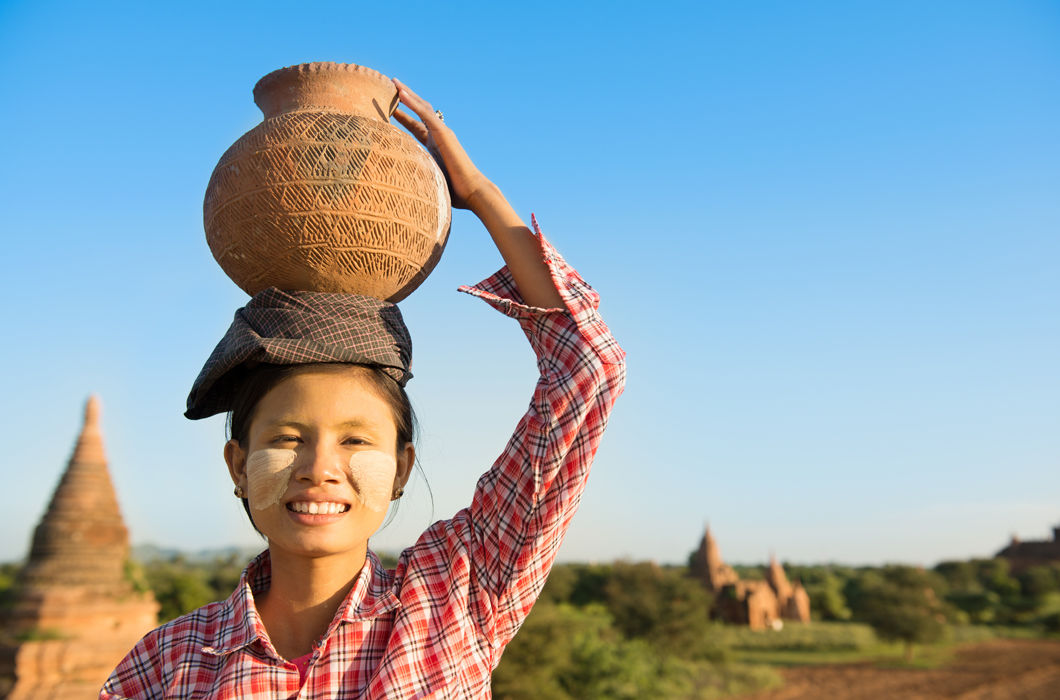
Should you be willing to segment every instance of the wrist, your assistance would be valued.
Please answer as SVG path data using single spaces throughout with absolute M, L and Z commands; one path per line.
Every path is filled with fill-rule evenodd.
M 469 210 L 481 219 L 492 211 L 494 211 L 500 202 L 506 201 L 499 188 L 492 182 L 483 178 L 482 183 L 474 189 L 471 193 L 465 200 Z

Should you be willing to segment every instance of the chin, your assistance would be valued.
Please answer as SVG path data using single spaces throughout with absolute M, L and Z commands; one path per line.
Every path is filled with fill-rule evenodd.
M 317 537 L 300 537 L 295 539 L 281 538 L 269 538 L 269 547 L 271 552 L 279 550 L 293 555 L 307 557 L 327 557 L 347 555 L 354 556 L 367 546 L 367 540 L 361 541 L 337 541 L 331 538 Z

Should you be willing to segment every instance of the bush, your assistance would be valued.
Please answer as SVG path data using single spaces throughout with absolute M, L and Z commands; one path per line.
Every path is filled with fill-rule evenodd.
M 1040 618 L 1039 623 L 1042 626 L 1043 630 L 1049 633 L 1060 633 L 1060 611 L 1051 613 Z
M 903 566 L 886 566 L 875 576 L 861 586 L 860 608 L 856 612 L 861 619 L 869 623 L 880 638 L 905 643 L 907 660 L 912 658 L 914 644 L 935 642 L 942 638 L 946 630 L 946 608 L 934 591 L 942 586 L 935 574 L 918 568 Z

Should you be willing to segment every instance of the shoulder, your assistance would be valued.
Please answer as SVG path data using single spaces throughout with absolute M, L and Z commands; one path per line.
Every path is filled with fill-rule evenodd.
M 149 640 L 159 648 L 165 650 L 176 648 L 183 648 L 212 646 L 222 634 L 222 628 L 230 606 L 224 601 L 210 603 L 161 625 L 144 637 L 145 642 Z
M 211 665 L 214 656 L 209 653 L 213 645 L 222 637 L 226 606 L 224 602 L 213 602 L 155 628 L 141 639 L 117 666 L 106 683 L 104 690 L 119 697 L 148 697 L 170 686 L 190 668 L 200 668 Z

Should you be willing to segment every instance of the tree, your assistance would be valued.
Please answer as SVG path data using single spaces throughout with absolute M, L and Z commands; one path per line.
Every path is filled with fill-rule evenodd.
M 983 587 L 996 593 L 1004 600 L 1018 597 L 1020 593 L 1019 581 L 1011 576 L 1009 563 L 1006 559 L 996 558 L 994 559 L 986 559 L 972 560 L 972 564 L 976 566 L 978 579 Z
M 1023 595 L 1037 602 L 1041 602 L 1051 594 L 1060 591 L 1060 569 L 1055 565 L 1037 565 L 1028 568 L 1017 576 Z
M 804 584 L 811 601 L 811 611 L 821 619 L 842 621 L 849 620 L 852 614 L 843 592 L 843 583 L 839 577 L 831 573 L 824 573 L 814 582 L 805 582 Z
M 979 592 L 957 591 L 950 592 L 946 597 L 947 602 L 966 614 L 968 622 L 980 624 L 988 624 L 996 621 L 998 611 L 1001 606 L 1001 598 L 992 591 L 986 591 L 980 590 Z
M 492 677 L 493 694 L 500 700 L 571 700 L 586 698 L 630 698 L 652 697 L 658 682 L 657 664 L 653 652 L 643 641 L 625 641 L 614 628 L 606 610 L 597 604 L 582 608 L 539 600 L 517 635 L 509 645 Z
M 907 661 L 912 660 L 914 644 L 931 643 L 940 639 L 946 628 L 946 608 L 936 593 L 936 588 L 943 588 L 943 583 L 937 575 L 919 568 L 892 565 L 884 567 L 876 576 L 867 578 L 862 584 L 856 613 L 859 618 L 869 623 L 882 639 L 904 642 L 905 646 L 905 657 Z
M 636 563 L 618 562 L 613 565 L 612 575 L 604 586 L 605 603 L 614 620 L 615 627 L 626 637 L 644 639 L 663 652 L 690 659 L 718 659 L 721 653 L 712 642 L 709 615 L 712 602 L 710 596 L 700 583 L 687 576 L 685 569 L 666 569 L 650 563 Z
M 154 562 L 145 568 L 145 577 L 156 599 L 160 603 L 159 622 L 166 622 L 217 599 L 214 589 L 208 584 L 206 572 L 202 569 L 187 564 L 183 559 L 179 557 L 172 562 Z

